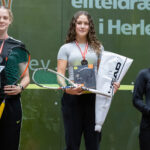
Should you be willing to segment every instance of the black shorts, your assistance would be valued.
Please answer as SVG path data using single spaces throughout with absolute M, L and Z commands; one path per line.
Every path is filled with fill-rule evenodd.
M 7 99 L 6 99 L 4 111 L 0 120 L 0 149 L 5 150 L 18 150 L 19 145 L 20 133 L 21 124 L 22 118 L 22 111 L 21 107 L 20 96 L 18 95 L 16 96 L 12 96 L 11 98 Z
M 150 150 L 150 129 L 143 129 L 145 130 L 140 130 L 139 138 L 140 150 Z
M 78 150 L 80 149 L 80 145 L 82 134 L 84 137 L 86 150 L 99 150 L 101 137 L 101 133 L 97 132 L 94 131 L 95 123 L 95 94 L 84 94 L 79 96 L 67 94 L 65 92 L 62 99 L 62 110 L 64 125 L 65 130 L 66 150 Z

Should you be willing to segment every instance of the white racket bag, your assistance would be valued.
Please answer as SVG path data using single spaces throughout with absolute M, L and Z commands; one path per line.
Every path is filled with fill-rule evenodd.
M 121 81 L 125 75 L 131 65 L 133 61 L 134 60 L 121 55 L 107 51 L 103 51 L 102 54 L 101 60 L 98 71 L 97 78 L 97 82 L 96 89 L 102 92 L 110 95 L 110 97 L 108 97 L 96 94 L 95 113 L 95 120 L 96 124 L 95 127 L 95 131 L 96 131 L 100 132 L 103 124 L 107 115 L 109 109 L 111 104 L 113 93 L 114 95 L 113 86 L 113 82 L 121 82 Z

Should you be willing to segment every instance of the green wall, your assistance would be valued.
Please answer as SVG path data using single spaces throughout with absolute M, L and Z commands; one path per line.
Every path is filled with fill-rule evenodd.
M 145 0 L 139 2 L 130 0 L 50 0 L 13 0 L 13 4 L 12 8 L 14 15 L 14 21 L 9 31 L 9 34 L 18 39 L 22 40 L 30 51 L 32 56 L 30 67 L 30 72 L 31 76 L 35 68 L 46 66 L 55 70 L 56 67 L 57 53 L 60 47 L 64 42 L 71 18 L 74 13 L 79 10 L 86 10 L 91 14 L 93 18 L 98 39 L 102 42 L 105 49 L 134 59 L 133 64 L 126 75 L 121 84 L 124 85 L 131 85 L 140 69 L 147 67 L 149 67 L 149 63 L 150 19 L 149 20 L 150 13 L 150 2 Z M 26 89 L 22 96 L 23 116 L 23 120 L 21 136 L 20 149 L 23 150 L 57 150 L 64 149 L 64 132 L 61 114 L 60 99 L 63 93 L 55 91 L 31 89 Z M 138 150 L 138 133 L 140 118 L 140 114 L 132 105 L 132 91 L 125 90 L 121 90 L 114 96 L 111 107 L 106 120 L 104 124 L 102 133 L 103 135 L 101 145 L 101 150 Z M 117 29 L 111 30 L 111 22 Z M 84 144 L 82 141 L 81 150 L 84 150 Z

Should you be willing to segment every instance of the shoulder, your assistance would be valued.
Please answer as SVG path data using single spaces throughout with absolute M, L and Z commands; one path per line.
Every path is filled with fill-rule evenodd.
M 20 48 L 25 49 L 25 45 L 23 44 L 24 43 L 19 40 L 12 38 L 14 37 L 10 37 L 5 41 L 7 45 L 8 50 L 9 49 Z
M 150 78 L 150 69 L 149 68 L 145 68 L 145 69 L 140 70 L 137 76 L 137 79 L 143 79 L 148 80 L 146 79 Z
M 59 53 L 70 53 L 71 51 L 70 50 L 74 47 L 74 43 L 67 43 L 63 45 L 62 45 L 59 50 Z
M 70 42 L 72 43 L 67 43 L 62 45 L 60 48 L 61 49 L 67 49 L 74 46 L 74 42 Z
M 140 70 L 138 74 L 141 75 L 143 75 L 150 74 L 150 69 L 146 68 L 141 70 Z
M 6 40 L 7 46 L 7 47 L 10 51 L 13 50 L 18 50 L 18 49 L 26 51 L 24 52 L 27 53 L 25 52 L 30 53 L 28 49 L 27 50 L 25 45 L 22 41 L 12 38 L 14 37 L 10 37 Z
M 67 43 L 63 45 L 62 45 L 59 50 L 58 54 L 57 59 L 65 59 L 65 61 L 70 54 L 71 52 L 71 50 L 73 47 L 73 43 Z
M 25 47 L 25 46 L 22 41 L 16 39 L 12 37 L 10 37 L 7 39 L 7 43 L 14 45 L 16 45 L 20 46 Z
M 22 43 L 23 42 L 12 37 L 9 37 L 8 40 L 11 41 L 18 43 Z

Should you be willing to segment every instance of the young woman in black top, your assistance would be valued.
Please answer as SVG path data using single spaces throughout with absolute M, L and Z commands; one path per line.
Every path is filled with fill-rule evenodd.
M 140 146 L 140 150 L 150 150 L 150 68 L 148 68 L 140 71 L 136 79 L 135 86 L 134 85 L 133 102 L 134 106 L 141 112 L 142 116 L 140 127 L 139 142 Z
M 3 150 L 18 150 L 19 144 L 20 132 L 22 116 L 22 112 L 20 98 L 20 93 L 23 91 L 21 90 L 26 88 L 30 81 L 29 75 L 29 71 L 27 70 L 20 82 L 20 85 L 12 85 L 14 81 L 16 73 L 17 72 L 13 71 L 15 69 L 14 62 L 21 58 L 21 61 L 19 61 L 20 67 L 19 69 L 22 71 L 24 67 L 27 60 L 27 58 L 22 55 L 16 54 L 16 57 L 13 57 L 13 59 L 9 61 L 12 65 L 10 66 L 13 66 L 12 72 L 9 72 L 9 79 L 7 73 L 8 71 L 5 66 L 3 62 L 6 61 L 8 52 L 9 51 L 13 50 L 14 47 L 18 49 L 25 48 L 23 43 L 20 41 L 14 39 L 8 35 L 8 30 L 9 26 L 12 22 L 13 18 L 12 13 L 10 9 L 3 6 L 0 6 L 0 66 L 5 68 L 2 70 L 0 70 L 0 80 L 1 78 L 0 87 L 0 105 L 7 94 L 7 97 L 5 103 L 5 108 L 3 112 L 2 117 L 0 120 L 0 149 Z

